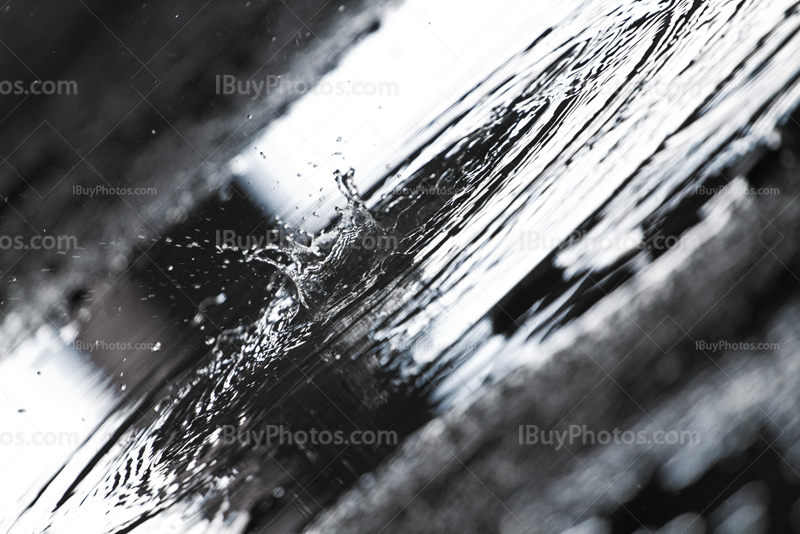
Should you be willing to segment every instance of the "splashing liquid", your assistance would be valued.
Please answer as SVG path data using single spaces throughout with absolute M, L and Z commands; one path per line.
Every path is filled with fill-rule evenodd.
M 349 435 L 367 429 L 397 428 L 398 416 L 391 414 L 392 406 L 403 407 L 405 424 L 409 421 L 407 392 L 403 402 L 393 401 L 379 377 L 362 362 L 343 361 L 324 340 L 319 327 L 370 288 L 380 274 L 382 262 L 394 252 L 371 246 L 388 235 L 364 204 L 353 181 L 354 169 L 334 175 L 347 204 L 330 229 L 315 237 L 302 235 L 286 242 L 242 251 L 246 260 L 266 263 L 278 271 L 268 278 L 266 305 L 258 321 L 227 330 L 205 342 L 213 346 L 198 368 L 186 378 L 167 386 L 152 406 L 138 408 L 139 417 L 123 430 L 112 448 L 86 460 L 94 468 L 81 474 L 63 493 L 48 522 L 53 525 L 72 523 L 98 526 L 91 531 L 110 532 L 128 528 L 155 515 L 168 517 L 177 503 L 231 528 L 225 513 L 230 499 L 249 506 L 264 502 L 274 503 L 285 487 L 294 488 L 293 506 L 316 508 L 323 496 L 303 497 L 293 479 L 324 468 L 338 459 L 340 465 L 319 480 L 328 499 L 355 481 L 365 469 L 375 466 L 397 443 L 381 443 L 358 447 L 320 443 L 278 443 L 265 441 L 266 427 L 308 431 L 302 422 L 310 418 L 302 404 L 285 402 L 297 396 L 308 399 L 322 395 L 310 421 L 327 421 L 327 432 Z M 204 300 L 194 323 L 200 324 L 205 307 L 225 301 L 224 294 Z M 334 363 L 341 371 L 322 378 L 319 374 Z M 107 516 L 104 505 L 116 501 L 115 515 Z M 234 477 L 237 481 L 235 495 L 226 488 Z M 215 495 L 211 503 L 198 495 Z M 51 484 L 47 491 L 59 491 L 58 484 Z M 375 414 L 387 410 L 384 422 Z M 338 408 L 350 405 L 346 415 Z
M 336 178 L 348 202 L 334 225 L 317 237 L 301 236 L 285 247 L 269 245 L 246 253 L 247 259 L 269 265 L 264 312 L 256 320 L 226 332 L 196 368 L 132 408 L 115 414 L 48 484 L 17 523 L 35 532 L 68 532 L 76 524 L 86 532 L 148 532 L 165 522 L 180 532 L 241 532 L 249 512 L 265 518 L 271 532 L 297 531 L 352 482 L 386 456 L 392 447 L 374 445 L 344 446 L 287 445 L 230 439 L 230 433 L 261 432 L 267 423 L 301 429 L 323 424 L 329 430 L 397 429 L 400 437 L 419 428 L 430 381 L 445 406 L 476 390 L 504 358 L 509 366 L 535 351 L 535 340 L 573 319 L 651 259 L 645 248 L 598 255 L 590 245 L 600 239 L 650 238 L 676 220 L 698 184 L 724 185 L 720 172 L 759 144 L 800 100 L 800 12 L 793 0 L 627 1 L 596 0 L 584 5 L 515 55 L 405 143 L 391 169 L 372 189 L 368 210 L 353 183 L 352 171 Z M 368 241 L 399 235 L 401 247 L 391 253 L 365 246 Z M 498 306 L 511 317 L 489 311 L 508 293 L 520 297 Z M 386 260 L 410 257 L 408 268 L 398 269 Z M 536 277 L 522 290 L 513 290 L 532 273 Z M 283 504 L 291 494 L 296 516 Z M 530 350 L 508 350 L 530 340 Z M 523 340 L 510 346 L 509 335 Z
M 309 311 L 316 320 L 335 309 L 339 309 L 372 284 L 381 271 L 377 268 L 386 257 L 378 245 L 388 242 L 389 235 L 374 218 L 360 197 L 354 181 L 355 172 L 352 168 L 344 174 L 337 170 L 334 174 L 337 185 L 347 202 L 346 207 L 338 210 L 339 219 L 333 228 L 307 240 L 305 244 L 290 238 L 286 243 L 266 245 L 246 252 L 247 261 L 262 261 L 275 267 L 294 284 L 300 304 Z

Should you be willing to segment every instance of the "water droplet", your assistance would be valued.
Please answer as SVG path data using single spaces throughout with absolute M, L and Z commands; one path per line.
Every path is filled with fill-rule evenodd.
M 160 342 L 156 342 L 151 349 L 151 351 L 156 352 L 160 350 L 161 348 L 161 344 Z
M 345 11 L 345 7 L 344 5 L 340 5 L 338 9 L 338 13 L 339 11 L 340 13 Z
M 252 114 L 248 115 L 247 117 L 248 121 L 250 119 L 252 119 Z
M 173 266 L 172 265 L 168 265 L 170 266 L 167 266 L 167 271 L 171 271 L 173 270 Z
M 285 489 L 280 486 L 279 486 L 274 489 L 272 495 L 276 498 L 282 498 L 285 494 Z
M 215 343 L 215 339 L 212 337 L 208 337 L 205 341 L 206 345 L 212 345 Z
M 127 386 L 124 384 L 122 384 L 120 387 L 120 391 L 124 392 L 125 390 L 126 392 Z
M 341 142 L 342 138 L 341 136 L 337 138 L 336 141 L 337 142 Z

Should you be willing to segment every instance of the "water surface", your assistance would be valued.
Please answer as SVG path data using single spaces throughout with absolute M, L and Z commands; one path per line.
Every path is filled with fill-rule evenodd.
M 103 428 L 111 438 L 89 440 L 46 487 L 18 522 L 24 532 L 67 532 L 78 524 L 83 532 L 222 532 L 295 531 L 391 452 L 393 445 L 268 445 L 225 442 L 220 436 L 225 425 L 257 431 L 269 423 L 298 429 L 393 430 L 402 438 L 440 411 L 468 401 L 480 386 L 535 358 L 535 344 L 580 314 L 663 252 L 665 238 L 676 239 L 695 222 L 706 195 L 697 195 L 697 186 L 725 186 L 737 161 L 760 144 L 779 145 L 773 129 L 800 99 L 800 13 L 790 1 L 610 2 L 585 1 L 556 26 L 509 34 L 507 54 L 497 56 L 492 72 L 435 117 L 423 116 L 399 144 L 403 150 L 386 158 L 382 172 L 340 169 L 339 192 L 299 188 L 297 195 L 313 202 L 268 220 L 269 227 L 294 231 L 293 243 L 243 250 L 222 247 L 205 249 L 215 262 L 245 262 L 260 273 L 264 295 L 260 315 L 210 339 L 210 351 L 192 371 L 139 401 L 138 411 L 123 420 L 111 417 Z M 302 226 L 327 206 L 341 207 L 335 218 Z M 363 247 L 366 238 L 393 243 L 391 247 Z

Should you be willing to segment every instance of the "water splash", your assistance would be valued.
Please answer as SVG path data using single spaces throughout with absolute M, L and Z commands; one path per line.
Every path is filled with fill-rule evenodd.
M 364 198 L 355 187 L 352 171 L 337 174 L 337 185 L 347 201 L 336 222 L 316 237 L 297 231 L 291 242 L 245 251 L 247 260 L 269 264 L 263 313 L 255 320 L 226 331 L 194 371 L 143 400 L 141 417 L 131 411 L 111 421 L 52 481 L 19 523 L 35 525 L 35 531 L 69 531 L 69 524 L 93 525 L 98 533 L 151 527 L 166 513 L 186 513 L 182 526 L 222 519 L 216 529 L 235 531 L 237 519 L 256 508 L 263 515 L 282 510 L 274 495 L 295 495 L 303 516 L 283 531 L 295 530 L 384 455 L 389 448 L 262 447 L 224 441 L 220 428 L 228 424 L 247 432 L 266 422 L 302 427 L 320 422 L 339 428 L 396 428 L 410 433 L 420 421 L 416 394 L 435 381 L 437 395 L 450 403 L 477 389 L 486 377 L 536 351 L 508 351 L 507 336 L 539 336 L 571 320 L 649 260 L 648 251 L 630 247 L 600 256 L 591 251 L 598 238 L 621 239 L 637 234 L 645 243 L 679 214 L 694 186 L 723 178 L 718 171 L 752 149 L 800 99 L 799 13 L 792 1 L 599 1 L 589 2 L 559 26 L 548 30 L 411 139 L 391 169 Z M 402 244 L 393 253 L 363 245 L 396 235 Z M 387 270 L 387 258 L 411 258 L 409 268 Z M 521 239 L 521 232 L 536 231 L 536 240 Z M 319 476 L 325 484 L 302 490 Z M 507 293 L 523 299 L 500 302 Z M 517 289 L 530 273 L 534 281 Z
M 376 220 L 363 201 L 354 182 L 355 170 L 351 168 L 344 174 L 337 170 L 334 174 L 337 185 L 347 202 L 345 209 L 337 209 L 338 220 L 334 226 L 316 236 L 304 236 L 297 232 L 304 239 L 302 243 L 289 235 L 285 242 L 268 244 L 262 247 L 246 251 L 247 261 L 261 261 L 274 266 L 293 283 L 300 303 L 317 319 L 334 308 L 340 308 L 374 282 L 381 272 L 378 266 L 386 257 L 378 244 L 387 242 L 389 234 Z

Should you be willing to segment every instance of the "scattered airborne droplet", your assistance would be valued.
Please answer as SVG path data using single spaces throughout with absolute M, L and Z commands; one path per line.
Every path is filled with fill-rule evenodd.
M 156 342 L 151 349 L 151 351 L 155 352 L 160 351 L 161 347 L 161 343 L 160 342 Z

